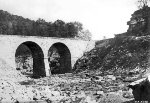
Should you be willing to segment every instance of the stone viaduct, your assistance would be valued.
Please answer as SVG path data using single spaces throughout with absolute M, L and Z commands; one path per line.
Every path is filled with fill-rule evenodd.
M 77 59 L 81 57 L 82 56 L 84 52 L 91 50 L 95 46 L 95 42 L 93 41 L 86 41 L 74 39 L 59 38 L 47 37 L 28 36 L 7 35 L 0 35 L 0 59 L 2 59 L 6 61 L 11 67 L 16 68 L 15 56 L 16 52 L 20 45 L 26 45 L 30 50 L 32 54 L 33 60 L 33 75 L 38 76 L 50 76 L 49 70 L 50 70 L 49 64 L 48 61 L 48 51 L 53 47 L 55 47 L 58 51 L 60 53 L 61 59 L 61 65 L 62 73 L 69 72 L 74 65 Z

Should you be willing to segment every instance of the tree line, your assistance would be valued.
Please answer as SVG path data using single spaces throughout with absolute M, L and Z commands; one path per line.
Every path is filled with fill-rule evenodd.
M 43 19 L 39 19 L 35 21 L 27 18 L 23 18 L 22 16 L 13 15 L 9 13 L 6 11 L 0 10 L 0 34 L 7 35 L 18 35 L 31 36 L 35 36 L 52 37 L 69 38 L 76 38 L 80 39 L 89 40 L 91 39 L 91 32 L 90 34 L 89 30 L 84 29 L 82 23 L 78 22 L 69 22 L 67 23 L 61 20 L 57 20 L 54 22 L 47 22 Z

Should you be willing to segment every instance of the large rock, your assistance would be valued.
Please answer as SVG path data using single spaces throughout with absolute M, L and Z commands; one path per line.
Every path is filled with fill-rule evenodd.
M 136 101 L 150 101 L 150 75 L 146 78 L 145 78 L 138 80 L 134 82 L 127 86 L 133 90 L 133 92 L 132 92 Z

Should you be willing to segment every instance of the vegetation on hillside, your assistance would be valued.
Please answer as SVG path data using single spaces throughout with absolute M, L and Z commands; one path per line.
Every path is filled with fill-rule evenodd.
M 0 34 L 7 35 L 16 35 L 33 36 L 37 36 L 52 37 L 69 38 L 75 38 L 87 40 L 91 39 L 91 33 L 87 30 L 84 29 L 82 24 L 79 22 L 73 22 L 65 23 L 65 22 L 61 20 L 57 20 L 54 22 L 46 22 L 45 20 L 41 19 L 39 19 L 35 21 L 21 17 L 22 16 L 13 15 L 5 11 L 1 10 L 0 11 Z
M 84 70 L 94 70 L 99 69 L 102 73 L 120 75 L 127 74 L 125 75 L 132 74 L 129 72 L 131 72 L 135 69 L 140 69 L 139 72 L 141 72 L 141 73 L 145 71 L 148 65 L 148 55 L 147 57 L 149 50 L 148 52 L 150 41 L 150 37 L 138 37 L 132 36 L 134 37 L 121 37 L 123 38 L 117 37 L 115 38 L 110 40 L 102 46 L 101 47 L 97 46 L 102 44 L 97 44 L 96 47 L 89 52 L 85 53 L 83 57 L 78 60 L 75 65 L 74 69 L 76 72 L 80 72 Z
M 95 48 L 88 52 L 84 54 L 84 56 L 79 59 L 76 63 L 74 67 L 74 71 L 77 72 L 85 71 L 90 70 L 98 70 L 100 71 L 99 74 L 107 74 L 122 75 L 126 76 L 135 74 L 140 74 L 144 73 L 147 69 L 149 65 L 148 63 L 149 61 L 149 56 L 150 32 L 150 27 L 149 29 L 150 21 L 150 7 L 146 6 L 143 6 L 143 8 L 138 10 L 134 12 L 129 22 L 128 23 L 129 27 L 127 31 L 127 32 L 120 34 L 116 35 L 114 38 L 106 40 L 96 42 L 96 44 Z

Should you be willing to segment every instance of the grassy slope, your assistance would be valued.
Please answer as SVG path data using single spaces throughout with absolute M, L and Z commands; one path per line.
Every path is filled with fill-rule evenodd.
M 146 36 L 140 37 L 136 37 L 134 36 L 130 37 L 124 36 L 126 37 L 116 37 L 107 41 L 102 47 L 101 43 L 102 44 L 100 41 L 100 45 L 97 41 L 96 46 L 96 47 L 89 52 L 85 53 L 84 56 L 79 59 L 76 63 L 74 67 L 74 71 L 78 72 L 80 71 L 89 70 L 93 70 L 98 69 L 103 73 L 114 74 L 119 75 L 123 75 L 123 74 L 127 75 L 144 72 L 148 65 L 148 53 L 150 40 L 150 37 Z

